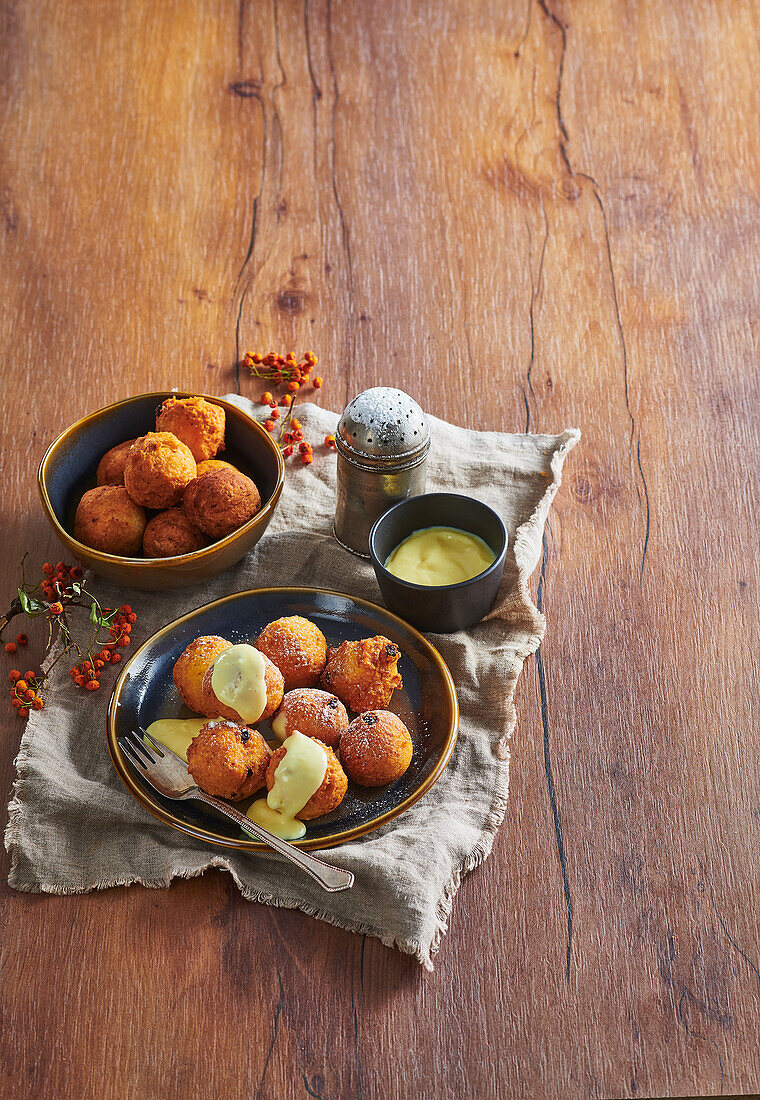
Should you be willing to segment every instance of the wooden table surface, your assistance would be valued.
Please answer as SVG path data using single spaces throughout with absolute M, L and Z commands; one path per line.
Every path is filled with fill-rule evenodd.
M 760 116 L 759 5 L 726 2 L 576 3 L 488 0 L 239 0 L 5 2 L 0 9 L 0 271 L 4 447 L 2 505 L 5 603 L 25 548 L 41 560 L 61 554 L 36 503 L 35 468 L 48 442 L 77 416 L 130 393 L 166 387 L 257 395 L 260 389 L 234 367 L 244 349 L 315 349 L 327 380 L 320 399 L 335 410 L 369 384 L 400 385 L 431 411 L 470 427 L 555 433 L 571 425 L 583 429 L 552 513 L 536 592 L 549 619 L 545 642 L 519 683 L 509 811 L 489 861 L 463 883 L 433 975 L 386 947 L 292 913 L 245 903 L 228 875 L 217 871 L 159 892 L 133 887 L 80 897 L 18 896 L 2 885 L 0 1095 L 18 1097 L 611 1097 L 749 1093 L 760 1091 L 760 768 L 758 764 L 758 551 Z M 3 714 L 0 789 L 8 798 L 21 722 Z

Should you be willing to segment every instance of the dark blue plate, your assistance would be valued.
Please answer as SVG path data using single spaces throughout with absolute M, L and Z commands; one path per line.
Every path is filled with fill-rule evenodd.
M 378 828 L 411 806 L 431 787 L 445 768 L 457 738 L 458 706 L 453 680 L 440 654 L 419 632 L 379 605 L 322 589 L 270 588 L 237 593 L 203 606 L 160 629 L 137 650 L 120 673 L 110 701 L 107 720 L 108 747 L 117 772 L 131 794 L 150 812 L 170 826 L 213 844 L 254 851 L 265 850 L 263 845 L 244 837 L 233 823 L 198 803 L 168 801 L 157 794 L 126 764 L 116 740 L 121 735 L 160 718 L 192 716 L 180 700 L 172 678 L 173 665 L 189 642 L 202 635 L 219 635 L 234 643 L 254 640 L 266 624 L 285 615 L 303 615 L 321 628 L 331 646 L 381 633 L 397 644 L 403 654 L 398 665 L 404 685 L 395 691 L 388 708 L 400 716 L 410 730 L 415 750 L 409 769 L 397 782 L 383 788 L 363 788 L 351 783 L 342 804 L 331 814 L 307 823 L 307 834 L 296 846 L 307 848 L 329 848 Z M 267 739 L 274 738 L 268 721 L 256 725 Z M 237 805 L 244 813 L 251 800 Z

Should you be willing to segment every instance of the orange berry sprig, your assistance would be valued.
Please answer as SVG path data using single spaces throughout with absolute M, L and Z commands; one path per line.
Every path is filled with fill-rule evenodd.
M 100 688 L 100 674 L 107 664 L 118 664 L 122 658 L 117 649 L 131 644 L 131 630 L 138 617 L 129 604 L 122 605 L 118 610 L 102 608 L 96 597 L 86 589 L 81 568 L 77 566 L 70 567 L 61 562 L 44 564 L 40 581 L 35 584 L 27 582 L 24 569 L 26 554 L 21 564 L 21 584 L 9 609 L 0 619 L 0 635 L 13 617 L 22 613 L 31 618 L 43 618 L 47 626 L 46 654 L 60 638 L 61 650 L 46 673 L 30 671 L 23 674 L 17 668 L 9 672 L 11 704 L 22 718 L 27 718 L 31 710 L 43 709 L 42 689 L 51 670 L 64 655 L 75 651 L 80 661 L 70 672 L 74 682 L 91 692 Z M 82 643 L 75 638 L 69 614 L 75 608 L 89 609 L 90 636 Z M 4 643 L 5 652 L 11 655 L 28 642 L 27 634 L 19 633 L 15 642 Z M 109 641 L 101 637 L 104 631 L 108 631 Z
M 274 388 L 285 387 L 285 392 L 280 396 L 269 390 L 264 391 L 259 398 L 260 405 L 269 407 L 269 413 L 264 423 L 265 429 L 274 435 L 278 428 L 277 443 L 285 459 L 297 454 L 302 464 L 307 465 L 313 461 L 313 446 L 304 439 L 302 424 L 293 415 L 297 399 L 303 387 L 310 381 L 314 389 L 321 389 L 324 380 L 320 376 L 310 377 L 319 359 L 313 352 L 307 352 L 300 362 L 296 360 L 295 354 L 291 352 L 284 356 L 271 352 L 264 356 L 249 352 L 243 358 L 242 365 L 247 367 L 253 376 L 271 383 Z

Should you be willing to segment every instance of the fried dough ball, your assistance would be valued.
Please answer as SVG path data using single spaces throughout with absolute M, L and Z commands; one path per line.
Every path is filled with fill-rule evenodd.
M 124 483 L 129 494 L 135 502 L 149 508 L 158 509 L 170 508 L 181 501 L 184 489 L 196 477 L 196 464 L 190 449 L 175 436 L 167 432 L 149 433 L 135 441 L 128 454 L 124 472 Z
M 316 625 L 301 616 L 288 616 L 276 620 L 266 626 L 253 645 L 274 662 L 283 674 L 286 690 L 298 687 L 311 687 L 316 685 L 325 665 L 327 654 L 326 638 Z
M 397 780 L 405 773 L 412 759 L 413 747 L 409 731 L 400 718 L 390 712 L 382 710 L 372 710 L 365 712 L 355 719 L 341 737 L 340 750 L 341 762 L 348 776 L 358 784 L 369 787 L 384 786 Z
M 284 682 L 280 670 L 262 653 L 265 663 L 265 682 L 267 695 L 265 708 L 260 716 L 253 721 L 259 722 L 269 718 L 278 708 L 283 700 Z M 213 663 L 208 668 L 203 679 L 203 713 L 213 717 L 221 716 L 235 721 L 242 722 L 242 717 L 231 707 L 221 702 L 214 693 L 211 682 L 213 670 Z
M 231 647 L 231 643 L 218 636 L 202 636 L 189 643 L 174 665 L 173 675 L 174 682 L 185 705 L 198 714 L 205 714 L 203 684 L 206 672 L 220 653 Z M 207 717 L 218 717 L 215 713 Z
M 181 508 L 176 507 L 161 512 L 148 522 L 143 537 L 143 550 L 146 556 L 152 558 L 161 558 L 187 554 L 202 548 L 208 543 L 203 533 L 191 523 Z
M 327 764 L 324 778 L 320 786 L 299 812 L 294 815 L 296 819 L 306 821 L 329 814 L 339 806 L 347 790 L 347 777 L 336 755 L 330 747 L 315 739 L 324 748 L 327 758 Z M 266 784 L 269 791 L 273 788 L 276 769 L 286 754 L 286 747 L 282 746 L 273 753 L 266 772 Z
M 296 730 L 309 737 L 316 739 L 334 749 L 338 746 L 342 732 L 348 728 L 349 721 L 346 709 L 336 696 L 316 688 L 300 688 L 288 692 L 284 697 L 278 713 L 272 723 L 272 728 L 279 740 L 283 741 Z
M 225 460 L 215 459 L 208 459 L 197 463 L 197 477 L 201 477 L 205 474 L 217 469 L 227 469 L 239 472 L 235 466 Z
M 220 719 L 211 719 L 193 739 L 187 751 L 188 768 L 198 786 L 209 794 L 234 801 L 245 799 L 264 786 L 271 755 L 269 747 L 261 734 L 238 723 Z
M 103 455 L 97 468 L 96 478 L 98 486 L 109 485 L 124 485 L 124 469 L 129 452 L 136 439 L 131 439 L 119 444 L 112 448 Z
M 134 556 L 139 553 L 146 524 L 145 510 L 132 500 L 123 486 L 104 485 L 89 490 L 82 496 L 76 511 L 74 525 L 74 537 L 89 547 L 108 553 L 123 556 Z
M 401 654 L 397 645 L 384 636 L 376 636 L 359 641 L 344 641 L 339 647 L 330 650 L 321 682 L 324 687 L 332 691 L 352 710 L 360 712 L 387 706 L 394 690 L 402 685 L 402 679 L 396 668 Z
M 212 539 L 221 539 L 250 520 L 261 509 L 261 498 L 254 482 L 236 469 L 217 469 L 191 481 L 184 494 L 184 509 L 191 521 Z
M 194 396 L 185 398 L 171 397 L 164 401 L 157 412 L 156 423 L 156 431 L 172 433 L 189 447 L 196 462 L 212 459 L 218 451 L 224 449 L 225 425 L 225 409 L 200 397 Z

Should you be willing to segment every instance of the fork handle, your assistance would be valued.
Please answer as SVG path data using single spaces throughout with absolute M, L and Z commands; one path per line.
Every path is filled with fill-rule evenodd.
M 233 821 L 247 834 L 261 841 L 298 866 L 318 882 L 326 891 L 333 892 L 351 888 L 355 878 L 352 872 L 331 865 L 305 851 L 299 849 L 260 826 L 229 805 L 214 797 L 199 791 L 193 794 L 194 799 L 210 805 Z

